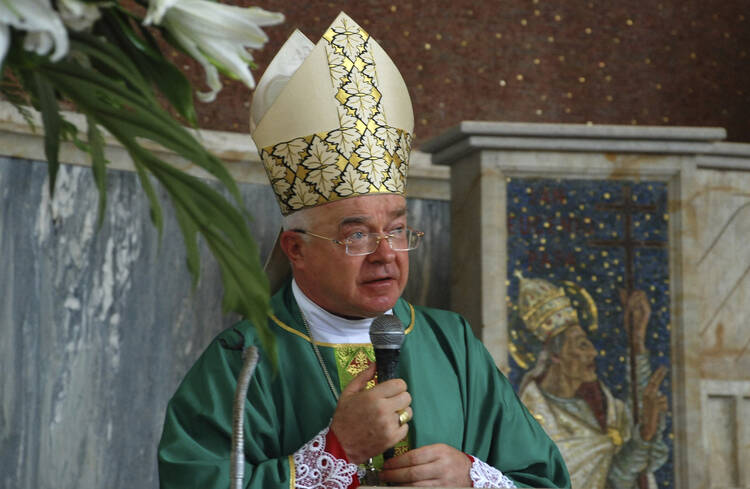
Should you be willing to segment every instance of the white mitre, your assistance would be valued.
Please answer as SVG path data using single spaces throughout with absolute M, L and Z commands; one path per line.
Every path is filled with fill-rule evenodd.
M 404 81 L 396 66 L 376 41 L 342 11 L 316 45 L 297 30 L 293 33 L 272 61 L 257 85 L 250 112 L 251 135 L 256 144 L 283 216 L 302 209 L 361 195 L 384 194 L 405 195 L 406 183 L 414 122 L 411 101 Z M 272 262 L 284 259 L 277 245 L 268 260 Z M 266 264 L 273 290 L 276 279 Z

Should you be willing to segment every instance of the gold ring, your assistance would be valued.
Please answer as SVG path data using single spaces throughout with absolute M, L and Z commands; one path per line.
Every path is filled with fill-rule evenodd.
M 399 426 L 402 426 L 407 423 L 411 420 L 411 416 L 407 410 L 401 410 L 398 412 L 399 416 Z

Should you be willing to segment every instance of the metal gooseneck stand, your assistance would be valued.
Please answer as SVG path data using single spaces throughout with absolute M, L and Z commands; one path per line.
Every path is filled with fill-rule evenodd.
M 250 381 L 258 362 L 259 356 L 256 346 L 250 346 L 243 351 L 243 364 L 240 373 L 234 399 L 233 412 L 232 435 L 232 447 L 230 463 L 231 481 L 230 489 L 242 489 L 244 477 L 244 406 Z

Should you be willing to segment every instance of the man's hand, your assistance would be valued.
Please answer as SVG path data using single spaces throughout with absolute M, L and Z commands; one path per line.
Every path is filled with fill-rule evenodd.
M 408 434 L 408 424 L 399 425 L 399 410 L 406 410 L 411 418 L 412 412 L 410 407 L 411 397 L 407 390 L 406 383 L 401 379 L 393 379 L 377 385 L 368 391 L 364 389 L 375 373 L 374 363 L 350 382 L 342 392 L 331 424 L 331 429 L 339 441 L 351 463 L 360 464 L 394 446 Z
M 471 461 L 467 455 L 452 447 L 444 444 L 434 444 L 408 451 L 401 455 L 386 461 L 380 474 L 380 479 L 401 486 L 432 486 L 455 487 L 472 487 L 472 482 L 470 476 Z
M 643 392 L 643 413 L 640 422 L 641 427 L 640 430 L 641 438 L 645 441 L 650 441 L 656 433 L 659 425 L 659 417 L 661 413 L 667 411 L 668 405 L 666 396 L 660 393 L 659 388 L 667 373 L 666 368 L 662 365 L 653 374 Z

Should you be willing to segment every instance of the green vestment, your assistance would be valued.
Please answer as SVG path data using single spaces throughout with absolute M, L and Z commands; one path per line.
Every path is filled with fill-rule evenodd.
M 566 466 L 557 448 L 518 399 L 508 381 L 498 370 L 486 349 L 475 337 L 466 321 L 455 313 L 413 306 L 400 298 L 392 311 L 404 323 L 407 333 L 400 353 L 400 371 L 411 395 L 414 418 L 410 423 L 409 445 L 416 447 L 437 443 L 448 444 L 493 466 L 520 485 L 536 487 L 570 487 Z M 268 322 L 276 339 L 279 369 L 276 373 L 264 351 L 248 391 L 245 427 L 245 487 L 261 489 L 293 487 L 293 453 L 329 425 L 336 402 L 305 331 L 289 283 L 272 298 L 273 315 Z M 232 406 L 237 377 L 242 364 L 241 348 L 259 342 L 253 326 L 245 320 L 217 336 L 187 374 L 168 406 L 158 455 L 161 489 L 179 488 L 226 489 L 230 483 L 230 465 Z M 341 353 L 352 351 L 350 345 L 318 344 L 327 368 L 337 386 L 347 379 L 340 378 Z

